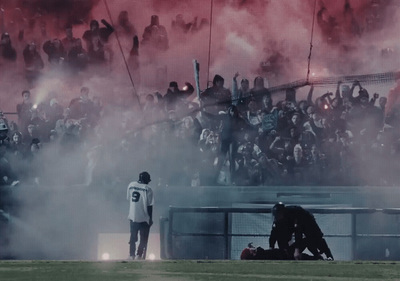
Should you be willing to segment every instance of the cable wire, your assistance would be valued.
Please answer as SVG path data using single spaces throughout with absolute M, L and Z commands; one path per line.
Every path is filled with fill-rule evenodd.
M 131 73 L 125 56 L 119 39 L 118 33 L 115 29 L 115 33 L 118 45 L 124 61 L 133 89 L 133 95 L 136 100 L 137 100 L 140 110 L 142 110 L 142 108 L 139 97 L 137 94 L 136 90 Z M 107 11 L 112 27 L 114 25 L 109 8 L 107 2 L 107 0 L 104 0 L 105 7 Z
M 314 30 L 315 18 L 316 6 L 317 0 L 315 0 L 314 4 L 313 17 L 312 26 L 310 42 L 310 47 L 308 59 L 308 64 L 306 80 L 308 84 L 309 81 L 309 77 L 310 71 L 311 58 L 313 45 L 313 36 Z

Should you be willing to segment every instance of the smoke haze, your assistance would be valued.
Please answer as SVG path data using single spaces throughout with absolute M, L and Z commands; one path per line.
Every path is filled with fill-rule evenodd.
M 46 189 L 34 187 L 33 196 L 26 196 L 25 184 L 18 187 L 19 211 L 13 228 L 15 232 L 11 244 L 17 256 L 33 258 L 92 258 L 86 247 L 87 243 L 92 244 L 98 232 L 129 231 L 127 219 L 128 203 L 124 200 L 128 181 L 137 180 L 138 173 L 146 169 L 152 176 L 152 184 L 163 186 L 163 178 L 184 186 L 179 180 L 179 170 L 171 164 L 177 161 L 197 164 L 196 156 L 189 152 L 194 148 L 189 146 L 183 155 L 182 149 L 165 137 L 163 146 L 149 154 L 147 147 L 151 146 L 154 126 L 146 126 L 150 122 L 144 118 L 134 96 L 139 95 L 142 106 L 146 95 L 158 91 L 164 95 L 170 81 L 177 81 L 180 88 L 186 81 L 194 84 L 192 60 L 197 59 L 200 64 L 200 86 L 203 91 L 216 73 L 225 78 L 225 86 L 230 88 L 233 75 L 237 72 L 251 81 L 260 74 L 268 81 L 270 87 L 306 78 L 314 7 L 314 0 L 214 0 L 211 34 L 208 26 L 195 33 L 183 37 L 172 32 L 171 21 L 180 13 L 186 22 L 204 18 L 210 20 L 211 1 L 187 0 L 107 0 L 112 18 L 110 20 L 103 0 L 58 0 L 14 1 L 0 0 L 0 4 L 5 10 L 5 31 L 9 32 L 18 54 L 17 64 L 0 61 L 0 109 L 6 112 L 15 112 L 15 106 L 21 102 L 21 91 L 30 89 L 34 103 L 46 100 L 50 92 L 55 92 L 58 102 L 67 107 L 71 99 L 79 97 L 81 86 L 87 86 L 90 90 L 89 97 L 100 97 L 104 105 L 104 115 L 94 134 L 100 141 L 87 140 L 82 146 L 61 155 L 42 155 L 38 164 L 49 168 L 37 172 L 58 191 L 46 197 Z M 352 0 L 345 13 L 345 1 L 317 1 L 311 61 L 311 75 L 316 76 L 334 76 L 398 71 L 400 5 L 398 1 L 374 1 Z M 112 63 L 98 67 L 94 66 L 79 75 L 67 75 L 52 70 L 41 47 L 46 40 L 65 37 L 64 25 L 72 22 L 74 36 L 81 38 L 91 19 L 105 19 L 116 26 L 118 15 L 123 10 L 128 11 L 130 21 L 134 26 L 141 41 L 144 28 L 150 24 L 151 15 L 159 14 L 160 24 L 167 28 L 170 48 L 163 53 L 154 54 L 139 46 L 139 70 L 131 69 L 134 85 L 133 89 L 115 34 L 110 37 L 108 47 L 112 52 Z M 32 88 L 24 79 L 22 50 L 33 39 L 39 44 L 45 66 L 42 77 Z M 91 159 L 106 179 L 97 187 L 86 188 Z M 132 44 L 132 36 L 118 32 L 123 53 L 128 60 Z M 135 143 L 133 148 L 124 148 L 124 137 L 127 132 L 134 134 L 143 134 L 142 142 Z M 378 92 L 385 97 L 392 85 L 371 85 L 370 92 Z M 317 21 L 317 14 L 324 5 L 327 9 L 321 20 L 332 22 L 324 27 Z M 120 178 L 107 178 L 115 169 L 119 169 Z M 298 100 L 305 97 L 307 89 L 298 89 Z M 18 40 L 18 32 L 25 28 L 24 40 Z M 46 34 L 40 28 L 40 22 L 46 22 Z M 130 149 L 134 150 L 135 159 L 130 159 Z M 179 197 L 183 205 L 191 203 Z M 15 115 L 8 115 L 9 120 L 16 120 Z M 325 86 L 321 91 L 336 89 Z M 196 167 L 185 172 L 195 173 Z M 210 55 L 210 65 L 208 70 L 208 55 Z

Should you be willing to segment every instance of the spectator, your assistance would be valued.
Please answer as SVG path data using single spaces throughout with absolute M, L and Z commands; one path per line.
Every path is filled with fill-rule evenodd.
M 193 22 L 186 23 L 183 18 L 183 15 L 181 14 L 177 14 L 175 20 L 172 20 L 172 22 L 171 26 L 173 31 L 177 33 L 181 33 L 185 34 L 189 32 L 193 24 Z
M 27 127 L 27 134 L 24 134 L 23 137 L 23 143 L 29 144 L 29 146 L 32 142 L 32 140 L 39 137 L 39 133 L 35 124 L 29 124 Z
M 169 42 L 167 32 L 165 27 L 159 23 L 159 19 L 158 15 L 152 15 L 151 17 L 151 21 L 150 25 L 145 28 L 142 38 L 142 45 L 144 46 L 148 46 L 161 51 L 166 51 L 169 47 Z
M 36 48 L 36 43 L 32 42 L 27 45 L 23 51 L 24 60 L 25 64 L 26 76 L 27 80 L 31 83 L 35 81 L 40 75 L 40 71 L 44 68 L 44 63 L 39 53 Z
M 278 111 L 275 107 L 271 112 L 265 109 L 261 110 L 260 116 L 261 118 L 261 125 L 258 132 L 260 133 L 262 138 L 267 135 L 272 131 L 276 131 L 278 124 Z
M 132 70 L 134 71 L 139 69 L 139 40 L 137 35 L 133 36 L 133 44 L 129 54 L 129 57 L 128 62 L 131 67 Z M 137 73 L 138 75 L 140 74 L 138 73 Z
M 23 134 L 27 132 L 27 127 L 31 119 L 31 112 L 33 105 L 31 101 L 31 95 L 30 91 L 26 90 L 22 91 L 22 96 L 23 100 L 22 103 L 18 104 L 16 108 L 18 117 L 18 123 L 20 127 Z
M 232 176 L 234 179 L 234 184 L 241 185 L 260 185 L 262 178 L 262 173 L 260 169 L 261 167 L 256 159 L 253 155 L 255 155 L 254 146 L 251 142 L 247 142 L 244 146 L 240 155 L 238 155 L 232 165 L 235 165 L 235 170 Z M 237 164 L 237 170 L 236 167 L 236 162 Z
M 66 120 L 68 120 L 70 116 L 70 110 L 69 108 L 65 108 L 63 114 L 62 118 L 61 118 L 56 121 L 55 130 L 57 133 L 59 137 L 63 136 L 66 130 Z
M 114 29 L 106 20 L 102 19 L 101 22 L 106 26 L 101 28 L 97 20 L 92 20 L 90 23 L 90 29 L 85 32 L 82 37 L 86 43 L 86 47 L 90 61 L 94 63 L 103 62 L 109 58 L 109 54 L 106 50 L 104 46 L 108 41 L 109 37 L 114 31 Z
M 59 39 L 55 38 L 56 39 L 46 41 L 43 46 L 43 50 L 48 56 L 48 61 L 49 61 L 51 65 L 58 66 L 63 64 L 66 57 L 66 53 L 64 49 L 64 47 Z
M 69 117 L 75 119 L 80 119 L 85 117 L 90 118 L 91 115 L 93 111 L 93 104 L 91 100 L 89 98 L 89 88 L 87 87 L 81 87 L 80 93 L 80 97 L 72 99 L 69 105 L 70 113 L 69 112 Z
M 255 101 L 251 99 L 248 105 L 248 110 L 245 112 L 245 116 L 248 123 L 251 124 L 258 132 L 258 129 L 261 125 L 262 119 L 261 115 L 261 111 L 259 110 L 257 105 Z
M 285 101 L 288 102 L 289 102 L 295 105 L 297 104 L 296 97 L 296 90 L 293 88 L 288 88 L 287 90 L 286 88 L 285 97 Z
M 243 138 L 239 143 L 238 152 L 239 154 L 243 154 L 246 149 L 250 149 L 251 151 L 252 156 L 254 159 L 258 159 L 259 156 L 262 152 L 258 145 L 255 142 L 252 138 L 251 139 L 250 133 L 245 132 Z
M 71 46 L 70 50 L 67 55 L 67 60 L 72 73 L 81 71 L 85 69 L 86 69 L 87 65 L 89 62 L 89 57 L 85 49 L 83 48 L 81 39 L 79 38 L 75 40 Z
M 220 148 L 221 144 L 219 134 L 215 132 L 211 131 L 206 138 L 204 144 L 200 148 L 201 155 L 200 182 L 204 185 L 212 185 L 216 184 L 221 175 L 223 174 L 224 180 L 228 176 L 220 172 L 223 165 L 220 155 Z M 216 176 L 216 170 L 219 169 L 217 172 L 218 174 Z
M 379 114 L 379 120 L 382 128 L 383 124 L 384 126 L 385 120 L 385 116 L 386 111 L 387 99 L 386 97 L 380 97 L 379 100 L 378 110 Z
M 9 185 L 14 185 L 18 179 L 18 176 L 14 171 L 9 161 L 6 157 L 7 148 L 9 144 L 7 140 L 3 139 L 0 139 L 0 186 Z
M 273 110 L 273 103 L 271 95 L 264 95 L 262 99 L 261 111 L 262 110 L 264 110 L 269 113 Z
M 247 105 L 249 101 L 250 93 L 249 83 L 248 79 L 242 79 L 240 84 L 240 88 L 238 88 L 237 79 L 239 75 L 238 71 L 234 76 L 233 78 L 232 89 L 232 104 L 238 107 L 239 112 L 245 112 L 247 109 Z
M 64 109 L 59 103 L 56 98 L 52 98 L 50 101 L 48 110 L 47 111 L 47 116 L 50 123 L 49 127 L 53 129 L 54 129 L 56 124 L 57 120 L 61 119 L 63 115 Z
M 300 114 L 301 118 L 303 121 L 303 123 L 308 120 L 309 120 L 308 117 L 307 111 L 308 103 L 306 100 L 302 100 L 300 101 L 299 101 L 297 106 L 297 110 L 296 112 Z
M 0 51 L 2 56 L 5 60 L 12 61 L 16 61 L 17 57 L 17 53 L 15 49 L 12 45 L 9 33 L 6 32 L 1 35 L 0 47 Z
M 358 100 L 355 107 L 350 113 L 347 119 L 350 127 L 356 137 L 362 137 L 365 141 L 365 137 L 367 134 L 367 139 L 371 141 L 375 138 L 380 128 L 381 124 L 381 114 L 377 108 L 372 105 L 369 101 L 369 93 L 364 89 L 359 90 L 359 95 L 356 99 Z
M 200 151 L 204 151 L 209 143 L 208 138 L 211 132 L 210 129 L 204 128 L 201 133 L 199 138 L 198 143 Z
M 190 116 L 187 116 L 182 119 L 181 136 L 184 140 L 188 140 L 190 142 L 194 144 L 197 144 L 199 138 L 202 131 L 202 129 L 201 125 L 197 119 Z
M 124 10 L 120 12 L 118 16 L 118 23 L 116 27 L 116 30 L 121 34 L 131 38 L 134 36 L 138 34 L 136 29 L 129 19 L 128 11 Z
M 282 164 L 286 165 L 286 162 L 292 157 L 294 145 L 291 139 L 289 138 L 283 138 L 279 135 L 277 135 L 274 140 L 269 147 L 272 157 L 278 160 L 278 162 L 282 163 Z
M 11 120 L 8 124 L 8 126 L 9 132 L 8 130 L 8 135 L 11 136 L 16 132 L 19 132 L 19 128 L 16 122 L 12 120 L 12 122 Z
M 282 178 L 283 168 L 282 164 L 277 161 L 276 159 L 272 158 L 268 158 L 266 154 L 265 153 L 261 153 L 258 159 L 259 165 L 260 165 L 261 179 L 261 184 L 266 186 L 273 185 L 277 185 L 282 183 Z
M 220 160 L 218 172 L 227 158 L 229 163 L 234 163 L 236 156 L 240 140 L 243 138 L 244 133 L 250 130 L 251 132 L 251 127 L 244 119 L 240 117 L 239 112 L 235 106 L 231 105 L 225 114 L 217 115 L 213 115 L 203 111 L 203 113 L 210 118 L 219 120 L 221 122 L 220 131 L 220 138 L 221 142 L 220 151 L 221 162 Z M 234 173 L 234 165 L 230 164 L 230 170 L 232 176 Z
M 22 133 L 20 132 L 14 132 L 12 135 L 10 144 L 10 148 L 9 148 L 12 154 L 18 158 L 20 160 L 22 160 L 24 157 L 26 153 L 26 146 L 24 142 L 23 144 Z
M 75 41 L 79 38 L 74 37 L 73 34 L 73 29 L 72 25 L 68 24 L 67 26 L 66 24 L 65 31 L 66 37 L 64 37 L 61 41 L 61 43 L 64 48 L 66 54 L 68 54 L 72 48 L 75 44 Z
M 200 99 L 206 111 L 213 114 L 217 114 L 221 111 L 225 111 L 231 103 L 231 93 L 228 89 L 224 88 L 224 78 L 217 74 L 214 76 L 213 83 L 212 87 L 208 88 L 201 94 Z
M 68 118 L 65 122 L 65 130 L 63 134 L 60 139 L 61 151 L 63 153 L 71 153 L 71 151 L 76 151 L 80 147 L 82 132 L 82 124 L 78 121 L 73 120 Z
M 308 165 L 309 167 L 309 171 L 307 174 L 306 183 L 314 185 L 322 185 L 325 181 L 325 174 L 326 170 L 325 155 L 321 153 L 316 144 L 312 144 L 311 148 L 310 153 L 307 158 Z
M 341 42 L 340 34 L 340 27 L 335 17 L 328 15 L 327 8 L 323 5 L 321 5 L 321 7 L 317 14 L 317 22 L 324 36 L 325 41 L 330 44 L 335 45 Z
M 251 99 L 254 100 L 258 110 L 262 108 L 262 100 L 264 96 L 269 96 L 271 95 L 267 88 L 265 88 L 264 83 L 264 78 L 263 78 L 260 76 L 259 76 L 254 79 L 254 85 L 249 94 Z
M 1 140 L 8 146 L 10 142 L 10 137 L 9 139 L 8 132 L 9 132 L 8 127 L 6 120 L 7 119 L 0 119 L 0 140 Z
M 38 133 L 39 139 L 43 140 L 43 142 L 48 142 L 49 140 L 50 132 L 54 127 L 52 122 L 48 119 L 46 110 L 40 109 L 42 110 L 38 110 L 38 116 L 37 120 L 31 120 L 31 122 L 36 124 Z
M 178 112 L 185 112 L 185 106 L 187 110 L 188 105 L 187 107 L 186 99 L 190 96 L 191 96 L 194 91 L 194 88 L 190 83 L 186 82 L 185 85 L 185 90 L 180 90 L 176 81 L 173 81 L 169 83 L 169 87 L 166 94 L 165 94 L 163 98 L 165 106 L 167 111 L 172 110 L 174 110 Z

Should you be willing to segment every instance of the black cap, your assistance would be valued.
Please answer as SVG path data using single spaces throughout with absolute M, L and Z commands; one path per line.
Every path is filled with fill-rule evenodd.
M 151 181 L 150 174 L 148 172 L 144 171 L 145 172 L 141 172 L 139 175 L 139 179 L 138 182 L 141 183 L 147 184 Z
M 280 214 L 282 214 L 285 208 L 285 206 L 282 202 L 278 202 L 280 203 L 275 204 L 272 209 L 272 215 L 275 217 Z

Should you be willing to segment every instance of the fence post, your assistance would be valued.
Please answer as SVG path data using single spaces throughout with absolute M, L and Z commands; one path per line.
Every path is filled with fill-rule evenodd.
M 225 259 L 229 259 L 230 258 L 229 247 L 229 238 L 228 234 L 229 222 L 229 215 L 228 211 L 224 211 L 224 234 L 225 248 L 225 252 L 224 257 Z
M 172 243 L 173 237 L 173 217 L 174 211 L 173 213 L 173 209 L 170 205 L 169 214 L 169 221 L 168 238 L 168 248 L 170 251 L 170 258 L 174 259 L 174 248 Z
M 351 227 L 352 247 L 352 260 L 355 260 L 356 256 L 357 246 L 357 241 L 356 224 L 356 213 L 353 212 L 351 215 L 352 217 Z

